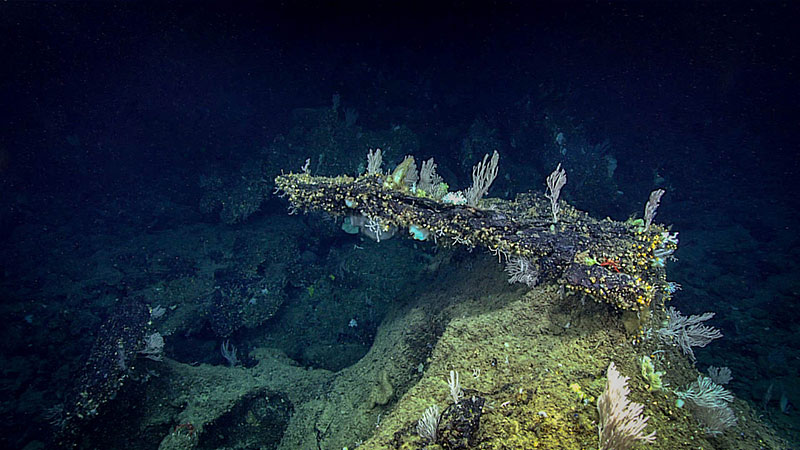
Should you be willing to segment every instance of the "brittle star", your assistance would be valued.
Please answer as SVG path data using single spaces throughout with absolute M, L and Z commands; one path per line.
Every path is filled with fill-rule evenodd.
M 606 260 L 598 265 L 603 266 L 611 266 L 618 274 L 620 271 L 619 266 L 617 262 L 609 259 L 606 259 Z

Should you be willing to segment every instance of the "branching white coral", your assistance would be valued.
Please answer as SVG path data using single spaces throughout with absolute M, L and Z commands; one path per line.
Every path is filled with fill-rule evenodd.
M 463 396 L 463 391 L 462 393 L 458 372 L 450 370 L 450 377 L 448 381 L 449 391 L 450 389 L 450 395 L 453 401 L 456 405 Z
M 696 382 L 692 383 L 686 391 L 675 391 L 676 395 L 682 400 L 688 401 L 695 417 L 703 425 L 705 433 L 712 436 L 720 434 L 737 423 L 736 416 L 728 404 L 733 401 L 733 395 L 723 387 L 715 383 L 711 378 L 700 375 Z
M 537 284 L 539 272 L 535 264 L 530 261 L 530 259 L 522 257 L 510 256 L 506 265 L 505 272 L 509 275 L 508 284 L 518 283 L 522 283 L 532 288 Z
M 437 438 L 438 428 L 440 418 L 440 414 L 438 406 L 434 404 L 426 409 L 421 417 L 418 421 L 417 427 L 417 431 L 420 437 L 430 443 L 435 443 Z
M 677 310 L 671 306 L 668 311 L 668 321 L 665 327 L 656 331 L 663 342 L 670 342 L 678 345 L 684 354 L 688 355 L 692 361 L 695 361 L 695 356 L 691 347 L 704 347 L 713 340 L 723 336 L 719 329 L 712 327 L 701 323 L 712 318 L 716 314 L 712 312 L 708 312 L 701 315 L 684 316 Z
M 679 398 L 691 401 L 694 405 L 702 407 L 711 408 L 725 407 L 729 402 L 733 401 L 733 395 L 725 388 L 713 382 L 711 378 L 700 375 L 696 382 L 692 383 L 687 390 L 682 392 L 679 391 L 675 393 Z
M 655 431 L 645 436 L 643 432 L 649 417 L 643 417 L 643 405 L 635 402 L 630 402 L 628 398 L 629 390 L 627 383 L 629 377 L 622 377 L 612 361 L 607 370 L 607 379 L 606 388 L 598 399 L 597 406 L 600 417 L 599 429 L 600 445 L 600 450 L 626 450 L 632 447 L 636 441 L 649 442 L 655 441 Z
M 482 162 L 473 167 L 473 174 L 472 172 L 473 183 L 471 187 L 467 190 L 465 196 L 467 200 L 467 204 L 471 206 L 477 206 L 479 201 L 488 191 L 498 172 L 498 166 L 499 154 L 495 150 L 490 161 L 489 155 L 485 155 Z

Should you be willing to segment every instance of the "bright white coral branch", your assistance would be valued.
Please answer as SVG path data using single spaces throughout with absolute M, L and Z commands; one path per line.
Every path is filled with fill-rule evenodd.
M 382 152 L 380 148 L 368 151 L 367 160 L 368 160 L 367 169 L 367 173 L 370 175 L 379 175 L 383 173 L 381 168 L 382 162 Z
M 652 191 L 649 197 L 648 201 L 645 206 L 644 216 L 645 224 L 645 231 L 648 231 L 653 219 L 655 216 L 657 208 L 659 207 L 661 198 L 666 191 L 663 189 L 657 189 Z
M 707 312 L 701 315 L 693 315 L 686 317 L 673 307 L 668 308 L 668 321 L 665 327 L 656 331 L 663 342 L 671 342 L 678 345 L 684 354 L 688 355 L 692 361 L 695 361 L 695 356 L 691 347 L 704 347 L 713 340 L 723 336 L 720 330 L 702 323 L 714 317 L 715 313 L 711 312 Z
M 566 171 L 561 168 L 561 164 L 559 163 L 556 169 L 547 177 L 546 181 L 548 188 L 548 192 L 545 196 L 551 200 L 551 206 L 554 222 L 558 223 L 558 215 L 560 208 L 558 202 L 561 190 L 565 185 L 567 181 Z
M 432 444 L 436 442 L 440 418 L 440 414 L 438 406 L 434 404 L 426 409 L 421 417 L 418 421 L 417 428 L 418 435 L 423 439 Z
M 485 155 L 482 162 L 473 167 L 473 174 L 472 172 L 473 184 L 466 192 L 467 204 L 471 206 L 477 206 L 480 199 L 488 192 L 489 188 L 496 177 L 498 172 L 499 153 L 495 150 L 489 161 L 489 154 Z
M 450 395 L 456 405 L 463 396 L 463 392 L 461 388 L 458 372 L 450 370 L 450 377 L 448 381 L 449 391 L 450 389 Z
M 629 390 L 627 383 L 629 378 L 621 376 L 612 361 L 607 370 L 607 381 L 605 390 L 598 399 L 597 406 L 600 417 L 599 429 L 600 445 L 599 450 L 628 450 L 636 441 L 651 442 L 655 441 L 655 431 L 645 436 L 643 431 L 647 424 L 649 417 L 643 417 L 643 405 L 635 402 L 630 402 L 628 398 Z

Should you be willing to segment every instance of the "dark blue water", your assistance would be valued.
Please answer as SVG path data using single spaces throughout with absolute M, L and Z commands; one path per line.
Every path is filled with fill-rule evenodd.
M 680 246 L 669 266 L 669 278 L 683 285 L 671 304 L 687 314 L 715 311 L 714 323 L 726 336 L 698 352 L 698 367 L 727 366 L 733 370 L 732 392 L 753 405 L 788 439 L 800 436 L 799 260 L 800 88 L 798 81 L 799 8 L 794 2 L 732 3 L 567 2 L 533 6 L 516 3 L 421 5 L 387 2 L 332 4 L 309 1 L 287 7 L 225 6 L 213 3 L 21 3 L 0 5 L 0 186 L 0 288 L 2 292 L 2 447 L 16 448 L 59 440 L 103 447 L 109 426 L 64 416 L 101 410 L 73 405 L 77 394 L 89 390 L 119 417 L 134 416 L 136 392 L 95 379 L 126 374 L 132 361 L 119 361 L 119 330 L 148 319 L 156 306 L 168 310 L 158 328 L 166 338 L 165 356 L 186 364 L 227 364 L 218 350 L 224 339 L 245 350 L 261 345 L 280 348 L 301 366 L 341 370 L 366 354 L 391 298 L 366 295 L 356 281 L 338 291 L 331 285 L 348 277 L 349 267 L 336 253 L 359 242 L 340 240 L 334 225 L 320 218 L 288 218 L 285 201 L 272 195 L 274 177 L 282 171 L 299 170 L 308 157 L 313 175 L 356 173 L 369 148 L 384 147 L 388 167 L 410 154 L 435 160 L 452 189 L 468 187 L 471 166 L 495 149 L 501 154 L 500 173 L 488 196 L 511 199 L 519 192 L 544 189 L 544 178 L 561 162 L 570 176 L 563 198 L 594 216 L 623 220 L 638 214 L 652 189 L 667 189 L 656 219 L 680 231 Z M 286 306 L 303 297 L 303 308 L 357 320 L 358 326 L 316 325 L 314 333 L 303 332 L 302 310 Z M 130 445 L 155 449 L 164 432 Z M 375 277 L 403 276 L 393 269 L 377 266 Z M 229 297 L 258 306 L 251 311 L 229 305 Z M 413 262 L 414 252 L 400 245 L 395 256 Z M 309 347 L 338 344 L 335 357 Z M 242 349 L 237 365 L 255 365 Z M 134 348 L 143 335 L 127 336 Z M 96 440 L 74 437 L 95 432 Z M 266 439 L 280 439 L 280 427 Z

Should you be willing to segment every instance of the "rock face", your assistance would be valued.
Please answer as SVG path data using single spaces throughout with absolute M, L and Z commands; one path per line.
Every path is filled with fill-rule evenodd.
M 474 446 L 477 440 L 480 424 L 480 420 L 485 402 L 484 398 L 476 395 L 463 398 L 458 403 L 452 404 L 443 412 L 440 424 L 438 443 L 445 449 L 466 449 Z
M 559 206 L 561 212 L 557 223 L 553 223 L 550 201 L 542 195 L 522 194 L 513 201 L 490 199 L 484 202 L 487 209 L 445 203 L 425 196 L 417 196 L 408 190 L 389 188 L 381 175 L 365 175 L 358 177 L 314 177 L 306 173 L 281 175 L 275 178 L 276 187 L 297 211 L 321 210 L 335 216 L 351 217 L 357 215 L 368 218 L 368 226 L 377 230 L 398 228 L 424 230 L 438 242 L 464 246 L 468 248 L 483 247 L 501 259 L 524 258 L 536 269 L 537 282 L 563 280 L 568 288 L 589 294 L 618 308 L 640 311 L 661 300 L 667 294 L 664 268 L 656 255 L 672 253 L 677 245 L 677 239 L 671 238 L 663 227 L 652 226 L 646 231 L 636 224 L 594 219 L 564 203 Z
M 128 299 L 116 307 L 105 323 L 101 325 L 95 342 L 90 352 L 83 372 L 79 375 L 65 404 L 63 417 L 58 425 L 60 433 L 65 442 L 71 441 L 76 433 L 80 433 L 80 428 L 95 417 L 104 405 L 115 398 L 125 382 L 134 372 L 137 356 L 146 346 L 145 338 L 148 330 L 149 311 L 146 305 L 136 299 Z

